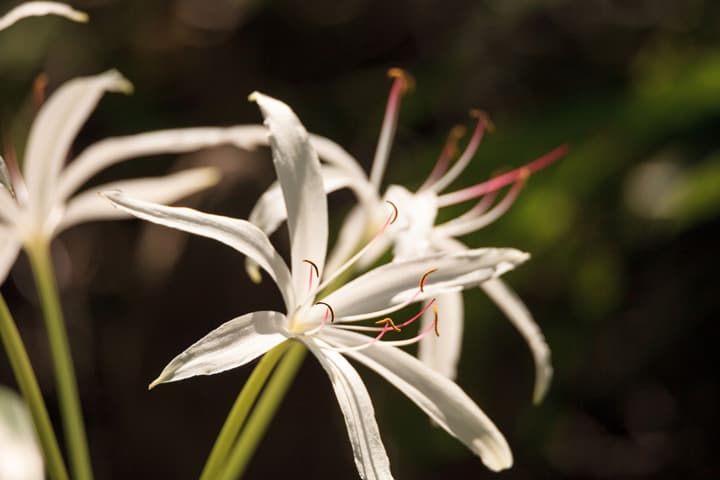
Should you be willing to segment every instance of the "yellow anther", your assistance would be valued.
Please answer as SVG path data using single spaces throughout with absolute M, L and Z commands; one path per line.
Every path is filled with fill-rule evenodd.
M 421 292 L 424 292 L 424 287 L 428 276 L 438 270 L 438 268 L 432 268 L 423 273 L 420 280 L 419 287 Z
M 318 304 L 326 306 L 330 313 L 331 317 L 331 323 L 334 323 L 335 316 L 333 308 L 327 303 L 325 302 L 319 301 L 315 303 Z
M 392 78 L 398 79 L 401 83 L 402 87 L 402 93 L 406 93 L 411 90 L 415 88 L 415 81 L 414 77 L 404 70 L 399 68 L 390 68 L 388 71 L 388 76 Z
M 433 304 L 434 322 L 434 331 L 435 335 L 439 337 L 438 320 L 438 310 L 437 305 Z
M 302 261 L 311 265 L 314 271 L 317 278 L 319 278 L 320 274 L 319 275 L 319 270 L 316 264 L 310 260 L 306 259 L 303 259 Z
M 469 113 L 470 116 L 480 121 L 489 132 L 493 132 L 495 130 L 495 126 L 487 113 L 482 110 L 476 109 L 472 109 Z
M 390 327 L 395 331 L 400 333 L 401 329 L 395 325 L 394 321 L 390 317 L 386 317 L 386 318 L 376 321 L 375 324 L 383 324 L 383 322 L 385 327 L 391 326 Z

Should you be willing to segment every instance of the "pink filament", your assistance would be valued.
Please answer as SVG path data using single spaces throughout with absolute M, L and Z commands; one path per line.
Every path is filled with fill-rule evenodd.
M 438 200 L 438 205 L 442 207 L 459 203 L 473 199 L 485 194 L 496 191 L 501 188 L 519 180 L 524 176 L 538 171 L 553 163 L 567 154 L 569 149 L 567 144 L 563 144 L 555 149 L 522 167 L 516 169 L 504 174 L 495 177 L 489 180 L 470 187 L 440 196 Z

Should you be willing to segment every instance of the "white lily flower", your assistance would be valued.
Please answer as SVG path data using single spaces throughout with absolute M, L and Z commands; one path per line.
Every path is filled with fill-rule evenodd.
M 368 268 L 391 246 L 396 260 L 407 259 L 433 252 L 452 252 L 466 248 L 454 239 L 487 226 L 505 213 L 515 200 L 527 176 L 551 164 L 566 153 L 567 147 L 563 145 L 527 165 L 463 190 L 442 194 L 462 173 L 474 156 L 486 130 L 493 127 L 486 115 L 478 111 L 470 112 L 478 121 L 467 147 L 451 167 L 450 162 L 456 153 L 458 140 L 463 134 L 463 127 L 454 127 L 431 174 L 417 192 L 413 193 L 398 185 L 390 185 L 383 196 L 380 191 L 383 175 L 389 156 L 397 122 L 401 97 L 413 84 L 412 78 L 398 68 L 388 72 L 394 78 L 370 176 L 366 175 L 356 160 L 339 147 L 326 150 L 321 158 L 327 162 L 322 168 L 325 190 L 329 192 L 350 187 L 358 197 L 359 205 L 350 211 L 343 224 L 337 241 L 328 261 L 328 271 L 334 270 L 356 252 L 367 238 L 384 223 L 387 201 L 392 202 L 404 214 L 358 261 L 359 268 Z M 534 403 L 539 403 L 547 392 L 553 373 L 549 348 L 541 331 L 522 301 L 501 279 L 495 278 L 480 285 L 528 342 L 535 365 Z M 451 292 L 438 296 L 437 305 L 443 309 L 443 334 L 439 340 L 425 338 L 420 342 L 418 354 L 421 361 L 454 380 L 461 347 L 464 316 L 462 292 Z M 270 235 L 286 218 L 279 186 L 274 184 L 260 199 L 248 219 Z M 480 197 L 478 204 L 463 215 L 439 225 L 435 224 L 438 209 Z M 259 270 L 251 258 L 246 263 L 248 273 L 256 282 L 260 279 Z M 493 206 L 498 190 L 510 185 L 509 193 Z M 433 322 L 432 312 L 425 312 L 420 330 Z
M 36 1 L 34 2 L 27 2 L 19 5 L 11 10 L 0 18 L 0 30 L 6 29 L 21 19 L 34 16 L 55 15 L 62 16 L 77 22 L 87 22 L 88 18 L 87 14 L 62 3 L 49 1 Z
M 104 193 L 117 207 L 142 219 L 216 240 L 237 250 L 252 259 L 274 280 L 284 300 L 285 312 L 259 311 L 239 316 L 221 325 L 173 359 L 151 386 L 199 375 L 214 374 L 246 364 L 283 342 L 290 340 L 300 341 L 315 355 L 329 376 L 345 419 L 358 470 L 362 478 L 375 479 L 391 478 L 389 463 L 378 429 L 370 397 L 360 377 L 343 355 L 349 356 L 379 373 L 412 400 L 439 425 L 466 445 L 493 471 L 511 467 L 512 455 L 504 437 L 482 411 L 456 384 L 397 347 L 417 342 L 437 328 L 437 320 L 424 332 L 412 339 L 388 341 L 386 337 L 417 320 L 422 312 L 402 323 L 386 318 L 382 327 L 357 325 L 361 321 L 386 316 L 412 303 L 430 300 L 426 311 L 434 305 L 434 297 L 441 292 L 462 290 L 498 276 L 527 259 L 527 254 L 511 249 L 478 249 L 449 254 L 433 254 L 380 266 L 341 286 L 319 301 L 318 294 L 351 266 L 358 256 L 332 272 L 325 265 L 327 242 L 327 203 L 319 161 L 306 131 L 291 109 L 282 102 L 255 92 L 252 97 L 258 104 L 265 118 L 282 197 L 290 209 L 288 217 L 292 264 L 288 267 L 262 230 L 248 221 L 209 214 L 186 208 L 169 207 L 133 199 L 117 191 Z M 399 212 L 387 206 L 385 225 L 375 237 L 380 238 Z M 355 331 L 373 331 L 376 336 L 372 338 Z
M 150 201 L 171 202 L 214 184 L 219 179 L 216 170 L 211 168 L 196 168 L 160 177 L 125 180 L 95 187 L 76 195 L 74 193 L 99 171 L 129 158 L 166 153 L 179 153 L 222 144 L 232 144 L 241 148 L 251 148 L 257 144 L 257 127 L 193 128 L 158 131 L 102 140 L 86 148 L 72 163 L 63 168 L 77 133 L 104 93 L 110 91 L 130 92 L 133 86 L 117 71 L 111 70 L 100 75 L 78 78 L 64 84 L 48 100 L 39 111 L 30 131 L 22 172 L 12 163 L 7 167 L 0 156 L 0 284 L 5 279 L 21 248 L 38 241 L 47 241 L 66 229 L 81 222 L 121 218 L 130 216 L 114 208 L 96 192 L 118 188 Z

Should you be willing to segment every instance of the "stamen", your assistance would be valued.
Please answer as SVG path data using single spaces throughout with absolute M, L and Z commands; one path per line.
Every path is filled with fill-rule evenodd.
M 480 110 L 471 110 L 470 116 L 477 119 L 477 124 L 472 136 L 464 152 L 454 165 L 440 178 L 436 182 L 430 186 L 435 192 L 440 192 L 449 186 L 452 182 L 456 180 L 469 164 L 476 152 L 481 142 L 486 130 L 490 131 L 494 131 L 494 126 L 487 115 Z
M 435 267 L 430 269 L 423 273 L 422 277 L 421 277 L 419 285 L 420 291 L 424 293 L 424 287 L 428 276 L 433 273 L 439 270 Z
M 466 134 L 466 128 L 462 125 L 457 125 L 452 128 L 449 134 L 445 144 L 429 176 L 428 177 L 419 189 L 419 191 L 428 188 L 446 172 L 451 159 L 456 153 L 459 140 Z
M 379 189 L 388 159 L 397 124 L 401 96 L 414 87 L 414 78 L 406 72 L 398 68 L 393 68 L 388 71 L 389 76 L 395 79 L 389 95 L 384 118 L 374 158 L 370 176 L 371 183 L 378 189 Z
M 385 202 L 389 204 L 393 209 L 393 214 L 390 218 L 388 225 L 390 224 L 394 224 L 398 217 L 399 212 L 397 207 L 395 203 L 391 201 L 387 200 Z
M 454 237 L 464 235 L 478 230 L 485 227 L 497 220 L 508 211 L 514 203 L 525 184 L 529 174 L 526 170 L 520 173 L 520 178 L 511 188 L 501 201 L 484 214 L 475 216 L 474 218 L 468 216 L 461 220 L 460 218 L 442 224 L 435 227 L 438 233 Z
M 401 328 L 397 327 L 391 317 L 386 317 L 386 318 L 376 321 L 375 324 L 383 324 L 383 322 L 386 328 L 389 324 L 393 330 L 397 332 L 401 332 Z
M 335 314 L 333 309 L 328 303 L 321 301 L 316 302 L 316 304 L 318 304 L 326 306 L 327 309 L 331 316 L 331 323 L 334 323 L 335 318 Z
M 438 309 L 436 305 L 433 305 L 434 321 L 433 320 L 434 327 L 434 331 L 436 336 L 439 337 L 438 322 Z
M 442 207 L 459 203 L 473 199 L 485 194 L 501 189 L 503 187 L 516 182 L 522 177 L 536 172 L 544 168 L 558 160 L 567 154 L 569 149 L 568 144 L 564 144 L 522 167 L 516 169 L 504 174 L 500 175 L 482 183 L 438 197 L 438 207 Z
M 404 328 L 408 326 L 414 322 L 424 314 L 430 307 L 434 307 L 436 302 L 436 298 L 434 298 L 424 307 L 415 315 L 408 320 L 398 326 L 398 328 Z
M 319 270 L 316 264 L 310 260 L 306 259 L 303 259 L 302 261 L 309 264 L 312 267 L 309 273 L 308 288 L 308 293 L 312 290 L 313 278 L 313 271 L 314 271 L 317 278 L 319 279 L 320 275 Z
M 392 201 L 385 201 L 393 208 L 393 212 L 389 215 L 384 224 L 372 239 L 352 257 L 336 270 L 318 286 L 317 291 L 321 291 L 329 285 L 362 257 L 371 247 L 385 232 L 390 224 L 391 224 L 397 220 L 399 213 L 397 206 Z
M 323 319 L 320 325 L 313 329 L 309 330 L 304 333 L 306 335 L 313 335 L 317 333 L 324 328 L 327 324 L 328 319 L 329 317 L 332 324 L 335 319 L 335 314 L 333 308 L 326 302 L 319 301 L 314 304 L 317 305 L 322 305 L 326 307 L 326 311 Z
M 47 86 L 49 82 L 49 76 L 45 73 L 40 73 L 35 79 L 33 83 L 32 95 L 33 101 L 33 105 L 36 111 L 40 109 L 46 100 L 46 96 Z

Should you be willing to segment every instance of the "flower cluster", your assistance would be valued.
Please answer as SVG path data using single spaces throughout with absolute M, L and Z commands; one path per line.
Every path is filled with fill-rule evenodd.
M 495 472 L 511 467 L 514 459 L 503 435 L 476 403 L 454 382 L 463 332 L 463 291 L 479 287 L 495 302 L 527 340 L 536 364 L 535 402 L 542 400 L 552 377 L 549 348 L 526 306 L 499 277 L 529 259 L 529 254 L 510 248 L 470 248 L 456 239 L 497 220 L 514 203 L 528 176 L 566 154 L 564 145 L 522 167 L 461 190 L 447 191 L 473 159 L 484 134 L 493 126 L 486 115 L 474 110 L 475 127 L 465 150 L 457 152 L 463 128 L 455 127 L 428 178 L 415 193 L 397 184 L 380 191 L 390 153 L 403 94 L 412 87 L 413 79 L 401 70 L 392 69 L 393 82 L 371 172 L 366 174 L 358 161 L 330 139 L 308 133 L 289 105 L 257 91 L 250 96 L 263 113 L 264 125 L 166 130 L 108 139 L 90 146 L 65 166 L 75 136 L 105 92 L 130 92 L 133 86 L 116 70 L 62 84 L 40 109 L 30 132 L 21 172 L 16 159 L 0 160 L 0 281 L 4 280 L 21 247 L 31 252 L 67 228 L 82 222 L 131 216 L 221 242 L 247 256 L 247 272 L 254 281 L 260 281 L 263 272 L 276 284 L 284 303 L 283 311 L 266 310 L 240 314 L 204 336 L 173 359 L 150 386 L 216 373 L 248 364 L 286 342 L 300 343 L 315 356 L 328 375 L 343 414 L 359 475 L 368 479 L 392 479 L 389 462 L 376 422 L 371 396 L 349 359 L 369 367 L 408 397 L 438 425 L 464 444 Z M 95 187 L 76 195 L 77 190 L 102 169 L 134 157 L 193 150 L 225 143 L 246 149 L 268 144 L 278 180 L 259 198 L 247 221 L 164 204 L 214 184 L 219 177 L 213 169 L 193 169 L 158 178 L 131 179 Z M 344 220 L 333 249 L 328 249 L 329 225 L 328 193 L 345 188 L 353 190 L 358 202 Z M 79 21 L 87 20 L 83 13 L 54 2 L 28 2 L 0 18 L 0 30 L 26 16 L 55 14 Z M 268 238 L 285 221 L 291 238 L 289 265 Z M 477 203 L 458 217 L 439 224 L 436 219 L 439 209 L 469 201 Z M 401 348 L 419 343 L 417 358 Z M 401 320 L 399 314 L 414 308 L 416 312 Z M 393 260 L 380 262 L 389 249 Z M 415 333 L 408 337 L 395 334 L 407 330 Z

